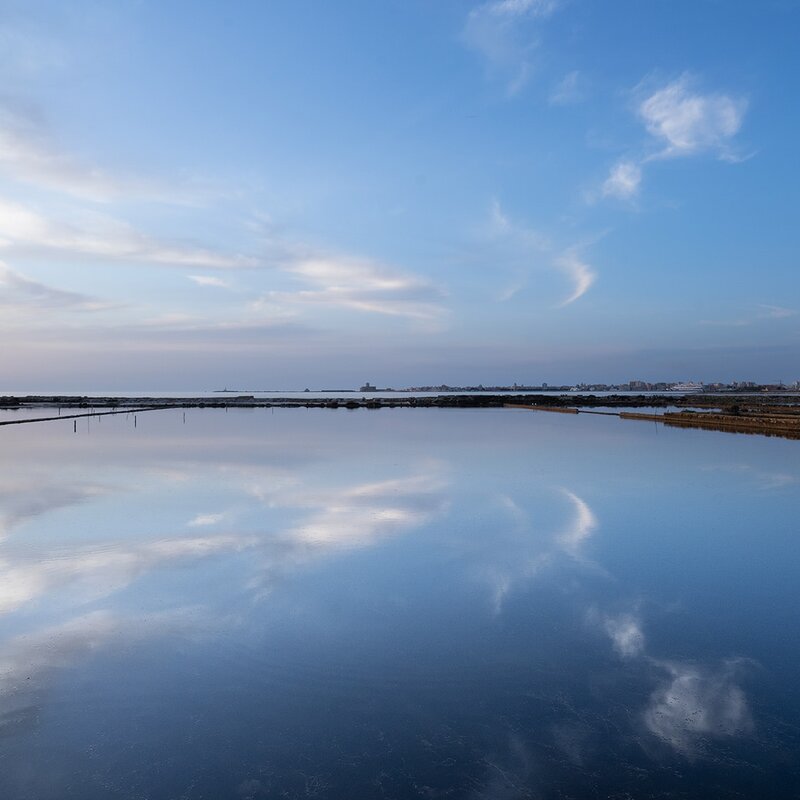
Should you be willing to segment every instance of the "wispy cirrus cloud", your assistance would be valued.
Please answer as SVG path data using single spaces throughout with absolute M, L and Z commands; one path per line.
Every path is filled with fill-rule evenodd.
M 735 146 L 734 139 L 741 129 L 748 106 L 748 100 L 743 96 L 719 92 L 703 92 L 696 88 L 697 81 L 687 73 L 678 78 L 654 90 L 650 90 L 642 97 L 643 89 L 639 88 L 636 93 L 641 95 L 636 107 L 636 114 L 649 136 L 642 153 L 636 156 L 626 156 L 613 165 L 601 188 L 601 196 L 629 200 L 638 194 L 642 180 L 643 167 L 650 162 L 708 154 L 729 162 L 743 161 Z
M 596 281 L 597 275 L 590 265 L 581 258 L 576 248 L 571 248 L 556 259 L 556 264 L 569 278 L 573 285 L 573 290 L 558 306 L 562 308 L 571 304 L 583 296 Z
M 635 197 L 638 193 L 642 178 L 642 170 L 641 165 L 633 161 L 624 160 L 619 162 L 612 167 L 608 177 L 603 183 L 601 191 L 603 196 L 626 200 Z
M 229 282 L 216 276 L 200 275 L 188 275 L 187 278 L 199 286 L 204 287 L 210 287 L 228 289 L 232 287 Z
M 262 296 L 254 305 L 313 305 L 356 310 L 364 312 L 422 320 L 440 320 L 445 312 L 442 302 L 445 296 L 444 291 L 426 278 L 370 260 L 343 256 L 315 255 L 299 255 L 282 262 L 280 269 L 294 279 L 307 287 L 296 291 L 271 291 Z
M 199 527 L 212 526 L 217 524 L 224 519 L 225 514 L 219 513 L 208 513 L 204 514 L 198 514 L 186 524 L 190 527 Z
M 185 181 L 171 181 L 103 169 L 64 151 L 55 141 L 40 112 L 30 106 L 0 101 L 0 173 L 15 181 L 96 203 L 107 203 L 120 200 L 138 200 L 186 205 L 195 205 L 209 195 L 208 188 Z
M 768 304 L 758 304 L 755 311 L 749 314 L 741 316 L 737 318 L 726 320 L 701 320 L 700 324 L 709 326 L 732 327 L 747 327 L 765 321 L 783 320 L 792 318 L 798 315 L 798 310 L 780 306 Z
M 583 78 L 581 74 L 578 70 L 574 70 L 567 73 L 553 88 L 549 96 L 548 101 L 550 105 L 559 106 L 567 106 L 576 104 L 580 102 L 584 99 Z
M 492 74 L 499 76 L 506 84 L 507 94 L 514 95 L 527 83 L 533 71 L 533 56 L 538 44 L 536 24 L 553 14 L 560 5 L 560 0 L 491 0 L 472 9 L 469 13 L 462 32 L 462 41 L 484 57 Z
M 143 233 L 126 223 L 107 215 L 87 212 L 77 214 L 76 221 L 68 222 L 56 221 L 25 205 L 0 198 L 0 248 L 8 252 L 21 254 L 57 252 L 90 257 L 97 259 L 137 263 L 217 269 L 232 269 L 253 268 L 260 263 L 257 258 L 235 253 L 226 253 L 195 245 L 157 239 Z
M 537 262 L 566 276 L 571 286 L 571 291 L 555 306 L 562 309 L 584 296 L 597 279 L 597 272 L 582 256 L 583 245 L 574 245 L 563 249 L 558 247 L 546 236 L 535 230 L 512 221 L 504 212 L 498 201 L 494 200 L 491 206 L 488 234 L 491 240 L 502 247 L 497 260 L 503 259 L 513 265 L 515 273 L 512 281 L 503 287 L 497 295 L 498 302 L 508 301 L 526 285 Z
M 81 293 L 63 290 L 31 279 L 0 262 L 0 308 L 7 312 L 28 312 L 32 310 L 55 310 L 73 312 L 98 312 L 118 308 L 119 304 L 109 302 Z

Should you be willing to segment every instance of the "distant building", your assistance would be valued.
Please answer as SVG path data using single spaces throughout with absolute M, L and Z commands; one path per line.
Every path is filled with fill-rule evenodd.
M 373 392 L 378 391 L 377 387 L 368 382 L 361 386 L 359 391 L 364 392 Z

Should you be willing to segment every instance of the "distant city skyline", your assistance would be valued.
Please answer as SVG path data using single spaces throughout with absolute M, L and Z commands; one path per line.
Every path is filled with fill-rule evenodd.
M 665 3 L 528 0 L 365 2 L 129 0 L 8 0 L 0 10 L 0 241 L 0 391 L 185 390 L 249 385 L 304 386 L 417 385 L 669 381 L 792 383 L 800 377 L 800 163 L 797 158 L 800 84 L 800 2 L 681 0 Z

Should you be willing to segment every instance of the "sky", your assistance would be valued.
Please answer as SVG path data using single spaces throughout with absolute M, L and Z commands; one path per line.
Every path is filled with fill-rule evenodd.
M 487 0 L 336 0 L 233 0 L 0 0 L 0 392 L 332 388 L 450 384 L 621 382 L 631 380 L 800 380 L 800 160 L 797 156 L 800 127 L 800 3 L 795 0 Z

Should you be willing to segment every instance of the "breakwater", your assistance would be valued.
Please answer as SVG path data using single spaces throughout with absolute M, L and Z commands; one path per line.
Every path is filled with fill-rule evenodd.
M 724 411 L 704 411 L 686 410 L 677 412 L 649 413 L 630 411 L 600 411 L 583 409 L 575 407 L 567 408 L 553 406 L 514 404 L 505 404 L 510 408 L 516 408 L 538 411 L 580 414 L 599 414 L 618 417 L 624 420 L 649 421 L 675 427 L 686 427 L 737 433 L 756 434 L 795 439 L 800 439 L 800 406 L 785 406 L 778 409 L 770 406 L 749 406 L 745 413 L 738 407 Z

